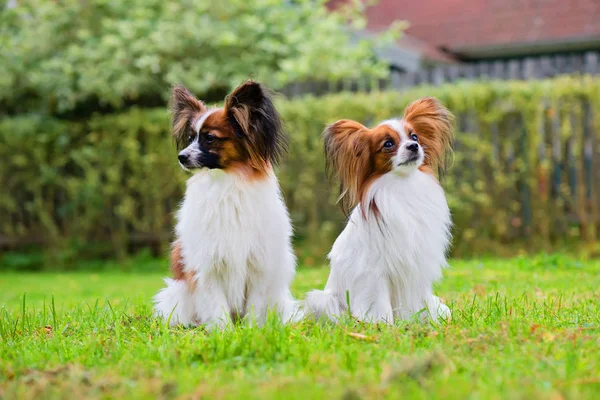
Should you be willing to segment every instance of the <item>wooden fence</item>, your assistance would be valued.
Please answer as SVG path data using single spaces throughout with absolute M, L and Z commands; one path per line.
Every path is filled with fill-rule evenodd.
M 464 80 L 534 80 L 569 74 L 600 74 L 600 51 L 589 51 L 581 54 L 528 57 L 520 59 L 488 61 L 443 65 L 428 68 L 424 68 L 414 72 L 408 72 L 392 70 L 388 79 L 333 82 L 303 82 L 293 84 L 283 89 L 282 93 L 290 98 L 308 94 L 320 95 L 342 91 L 367 92 L 379 90 L 402 90 L 421 85 L 439 85 Z
M 600 144 L 594 121 L 594 111 L 589 101 L 583 99 L 564 105 L 543 100 L 541 116 L 534 130 L 519 110 L 507 113 L 501 120 L 480 126 L 478 119 L 469 112 L 457 115 L 458 129 L 461 133 L 455 143 L 458 164 L 465 166 L 453 170 L 452 182 L 482 183 L 478 194 L 486 193 L 495 205 L 491 207 L 477 206 L 473 208 L 478 217 L 472 219 L 469 228 L 474 232 L 491 231 L 494 238 L 502 243 L 509 242 L 513 239 L 533 237 L 548 250 L 557 241 L 582 240 L 593 241 L 600 237 L 600 196 L 598 190 L 600 183 Z M 508 216 L 509 223 L 499 231 L 495 220 L 496 212 L 501 212 Z M 460 202 L 468 202 L 468 196 L 464 196 Z M 502 181 L 507 177 L 512 177 L 507 181 Z

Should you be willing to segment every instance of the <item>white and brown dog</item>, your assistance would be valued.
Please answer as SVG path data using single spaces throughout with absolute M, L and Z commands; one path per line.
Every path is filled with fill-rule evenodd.
M 181 86 L 175 86 L 172 95 L 173 134 L 180 150 L 178 158 L 181 167 L 193 173 L 187 184 L 184 200 L 177 214 L 176 237 L 171 256 L 172 277 L 165 280 L 167 286 L 154 297 L 156 314 L 170 320 L 170 324 L 196 325 L 203 324 L 210 328 L 227 326 L 235 319 L 248 316 L 259 324 L 263 324 L 270 309 L 286 321 L 300 317 L 297 306 L 290 293 L 289 286 L 295 274 L 295 258 L 291 245 L 292 225 L 273 169 L 285 151 L 285 139 L 280 118 L 266 90 L 257 82 L 247 81 L 232 92 L 226 99 L 223 108 L 209 108 Z
M 450 310 L 433 293 L 432 284 L 442 277 L 442 269 L 446 264 L 446 251 L 450 242 L 451 219 L 445 196 L 434 172 L 444 161 L 444 153 L 450 146 L 452 138 L 452 115 L 434 98 L 425 98 L 408 105 L 402 119 L 387 120 L 370 129 L 355 121 L 341 120 L 328 127 L 324 133 L 326 155 L 330 170 L 340 180 L 342 204 L 354 208 L 345 229 L 336 240 L 330 253 L 331 272 L 324 291 L 314 291 L 307 294 L 306 307 L 313 316 L 334 319 L 348 313 L 363 321 L 392 323 L 395 318 L 407 319 L 424 309 L 433 320 L 450 317 Z

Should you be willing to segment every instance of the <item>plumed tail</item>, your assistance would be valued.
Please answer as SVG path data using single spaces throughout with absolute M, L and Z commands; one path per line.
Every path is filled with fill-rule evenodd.
M 346 311 L 346 307 L 334 294 L 329 291 L 313 290 L 307 294 L 304 306 L 306 310 L 306 314 L 318 320 L 324 320 L 337 321 L 342 314 Z
M 153 299 L 155 306 L 155 315 L 169 322 L 171 326 L 179 325 L 190 326 L 197 325 L 196 316 L 193 304 L 193 297 L 185 281 L 166 278 L 165 281 L 166 287 L 162 289 L 155 295 Z

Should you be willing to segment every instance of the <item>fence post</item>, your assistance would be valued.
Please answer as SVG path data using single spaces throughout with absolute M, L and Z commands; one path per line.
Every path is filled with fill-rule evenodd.
M 520 68 L 519 61 L 517 60 L 510 60 L 508 64 L 508 78 L 512 80 L 516 80 L 521 78 L 520 73 L 519 74 Z
M 519 176 L 518 183 L 522 207 L 523 227 L 522 231 L 525 237 L 531 236 L 532 226 L 532 215 L 531 196 L 529 184 L 530 170 L 530 163 L 528 151 L 528 142 L 526 126 L 523 115 L 520 112 L 516 120 L 519 131 L 519 148 L 518 153 L 523 166 L 518 169 Z
M 540 59 L 540 70 L 539 74 L 540 76 L 545 78 L 554 76 L 554 69 L 552 65 L 551 60 L 549 56 L 542 56 Z
M 492 79 L 504 79 L 504 67 L 505 63 L 501 61 L 494 61 L 494 64 L 492 64 Z
M 457 65 L 451 64 L 453 65 L 448 66 L 448 81 L 451 82 L 455 82 L 460 76 L 459 66 Z
M 594 51 L 590 51 L 585 54 L 584 59 L 584 72 L 588 74 L 596 74 L 600 72 L 599 63 L 599 57 L 600 53 Z
M 475 79 L 477 75 L 475 69 L 475 65 L 473 64 L 469 64 L 463 67 L 464 73 L 464 78 L 468 79 L 469 80 Z
M 537 165 L 537 185 L 536 189 L 540 200 L 539 206 L 534 205 L 534 214 L 537 215 L 535 224 L 539 226 L 539 231 L 544 241 L 544 247 L 550 248 L 550 234 L 551 224 L 549 216 L 551 216 L 550 201 L 550 170 L 546 152 L 549 136 L 546 127 L 546 119 L 548 115 L 549 107 L 548 99 L 544 99 L 538 115 L 537 126 L 539 145 L 538 146 L 536 167 Z
M 563 74 L 568 72 L 566 56 L 558 55 L 554 57 L 555 62 L 556 74 Z
M 535 60 L 531 57 L 527 57 L 523 62 L 523 78 L 526 80 L 531 80 L 536 78 Z
M 582 207 L 590 211 L 587 214 L 587 229 L 585 229 L 585 236 L 587 240 L 592 241 L 596 240 L 597 234 L 596 227 L 598 223 L 598 215 L 597 204 L 595 204 L 593 196 L 594 187 L 593 174 L 593 155 L 594 151 L 593 142 L 593 116 L 589 100 L 583 100 L 583 142 L 582 179 L 583 193 L 580 193 Z M 595 182 L 596 184 L 600 184 L 600 182 Z
M 574 54 L 570 56 L 571 60 L 571 64 L 572 72 L 575 73 L 583 73 L 584 71 L 584 60 L 582 55 L 578 54 Z
M 561 190 L 562 172 L 563 165 L 561 137 L 560 102 L 556 101 L 552 106 L 551 120 L 552 134 L 552 181 L 551 185 L 552 205 L 552 218 L 553 226 L 552 231 L 556 236 L 560 236 L 565 233 L 566 228 L 565 219 L 561 217 L 564 212 L 563 202 Z
M 478 74 L 480 79 L 484 80 L 488 80 L 490 77 L 490 63 L 485 61 L 483 62 L 478 63 L 479 74 Z
M 439 85 L 443 84 L 445 80 L 444 73 L 444 68 L 441 66 L 436 66 L 432 72 L 432 80 L 434 85 Z
M 422 70 L 417 71 L 416 76 L 417 80 L 416 84 L 421 85 L 426 84 L 430 82 L 429 77 L 429 71 L 425 69 L 420 69 Z
M 576 153 L 575 149 L 577 144 L 576 130 L 577 128 L 575 114 L 573 110 L 570 110 L 569 117 L 569 121 L 571 133 L 569 140 L 566 141 L 567 158 L 566 163 L 568 169 L 568 173 L 569 187 L 571 199 L 571 206 L 573 203 L 577 203 L 577 195 L 578 197 L 577 188 L 577 174 L 575 154 Z
M 398 90 L 401 88 L 403 76 L 404 74 L 398 71 L 394 70 L 392 70 L 390 74 L 389 81 L 389 88 L 394 90 Z

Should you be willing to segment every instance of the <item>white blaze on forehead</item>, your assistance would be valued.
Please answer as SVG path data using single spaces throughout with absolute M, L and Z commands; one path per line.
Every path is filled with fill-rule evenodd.
M 379 126 L 384 125 L 386 125 L 397 131 L 399 135 L 403 138 L 406 138 L 405 125 L 403 120 L 397 119 L 389 119 L 391 120 L 386 120 L 380 123 Z
M 219 109 L 210 109 L 203 114 L 194 122 L 193 127 L 195 132 L 198 133 L 200 129 L 208 117 L 216 111 Z

